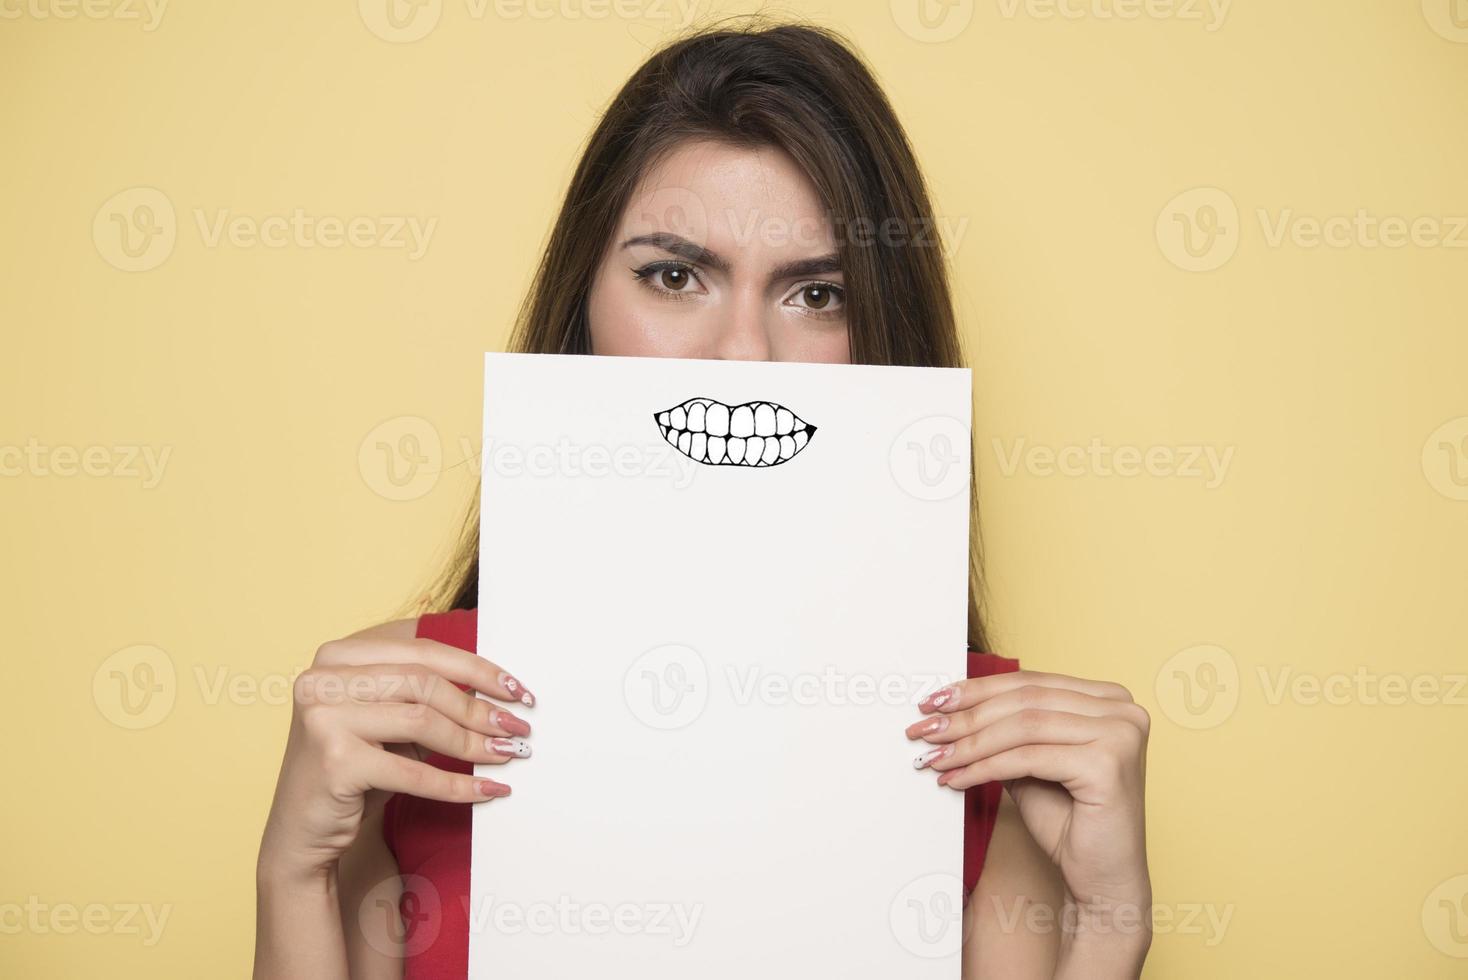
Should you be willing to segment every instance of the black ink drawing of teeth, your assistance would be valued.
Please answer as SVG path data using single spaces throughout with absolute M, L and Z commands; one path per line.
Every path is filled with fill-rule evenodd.
M 803 450 L 817 429 L 777 403 L 758 401 L 731 406 L 710 398 L 691 398 L 671 409 L 654 414 L 664 439 L 690 459 L 708 465 L 767 467 L 785 463 Z

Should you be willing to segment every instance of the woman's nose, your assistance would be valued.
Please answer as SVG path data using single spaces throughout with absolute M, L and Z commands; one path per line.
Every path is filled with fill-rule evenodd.
M 771 359 L 770 329 L 760 299 L 753 297 L 740 297 L 721 317 L 715 340 L 715 358 L 729 360 L 765 361 Z

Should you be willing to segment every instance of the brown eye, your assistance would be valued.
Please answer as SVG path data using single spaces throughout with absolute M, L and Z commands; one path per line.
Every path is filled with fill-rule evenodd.
M 680 268 L 666 268 L 660 271 L 660 284 L 671 291 L 681 291 L 691 279 L 687 270 Z
M 813 281 L 803 284 L 783 301 L 797 309 L 805 311 L 807 315 L 817 313 L 834 315 L 842 311 L 846 304 L 845 289 L 839 285 L 822 281 Z

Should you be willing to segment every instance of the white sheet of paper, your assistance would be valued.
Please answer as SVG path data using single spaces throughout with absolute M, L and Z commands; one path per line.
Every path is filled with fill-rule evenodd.
M 598 975 L 660 980 L 820 977 L 958 980 L 961 937 L 962 798 L 911 767 L 922 746 L 902 736 L 922 696 L 964 674 L 968 551 L 970 375 L 966 370 L 582 356 L 488 354 L 486 364 L 478 651 L 520 678 L 539 701 L 515 710 L 532 723 L 533 757 L 477 771 L 512 784 L 513 796 L 474 807 L 470 913 L 471 980 L 547 980 Z M 792 456 L 769 466 L 713 465 L 691 460 L 664 439 L 658 416 L 697 397 L 731 406 L 776 402 L 775 425 L 816 427 Z M 720 426 L 721 412 L 706 405 L 704 428 Z

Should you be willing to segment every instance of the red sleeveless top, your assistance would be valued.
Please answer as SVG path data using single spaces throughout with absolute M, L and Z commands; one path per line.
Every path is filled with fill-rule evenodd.
M 470 805 L 440 802 L 396 794 L 385 803 L 383 833 L 385 842 L 396 858 L 403 881 L 402 912 L 405 980 L 467 976 L 471 818 Z M 965 902 L 979 877 L 999 807 L 1002 784 L 989 783 L 966 790 L 963 870 Z M 477 644 L 477 610 L 456 610 L 419 617 L 416 635 L 474 652 Z M 1018 670 L 1018 661 L 986 653 L 968 651 L 969 678 Z M 433 753 L 427 761 L 445 770 L 472 773 L 472 763 Z

